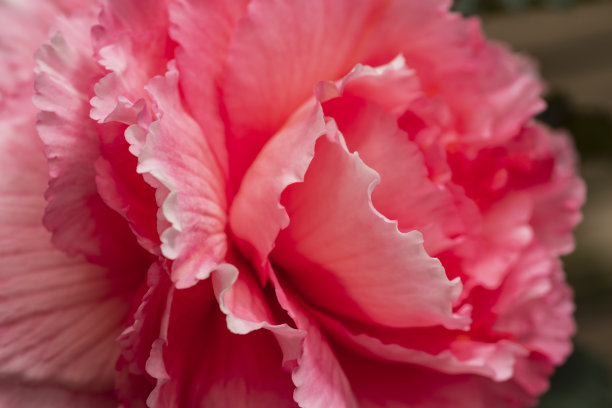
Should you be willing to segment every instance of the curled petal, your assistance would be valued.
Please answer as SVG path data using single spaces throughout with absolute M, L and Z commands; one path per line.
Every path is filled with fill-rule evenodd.
M 250 255 L 264 282 L 268 265 L 268 257 L 274 246 L 274 242 L 280 230 L 289 224 L 289 217 L 280 202 L 281 194 L 290 184 L 302 181 L 307 168 L 314 155 L 315 141 L 326 132 L 325 123 L 320 105 L 317 103 L 313 108 L 309 104 L 295 114 L 261 151 L 247 172 L 230 210 L 230 225 L 244 252 Z M 258 208 L 258 217 L 253 217 L 253 208 Z
M 223 258 L 227 250 L 227 239 L 225 234 L 226 212 L 225 180 L 207 141 L 197 124 L 182 108 L 178 87 L 178 72 L 172 68 L 164 77 L 153 78 L 147 88 L 156 105 L 158 120 L 151 125 L 139 158 L 138 173 L 148 173 L 157 181 L 158 191 L 163 202 L 161 212 L 167 224 L 161 224 L 162 253 L 168 258 L 174 260 L 172 279 L 180 289 L 196 284 L 197 280 L 206 278 Z
M 457 280 L 449 281 L 439 261 L 428 256 L 423 247 L 421 234 L 416 231 L 400 233 L 396 224 L 383 217 L 372 205 L 371 194 L 379 179 L 378 174 L 364 164 L 356 154 L 350 154 L 338 143 L 323 138 L 318 140 L 315 156 L 306 174 L 304 182 L 289 186 L 283 194 L 283 203 L 291 220 L 289 226 L 279 234 L 276 247 L 272 254 L 272 260 L 283 268 L 282 272 L 309 301 L 326 311 L 346 317 L 392 327 L 423 326 L 442 324 L 454 328 L 463 327 L 470 321 L 463 316 L 453 315 L 451 305 L 461 292 L 461 283 Z M 337 133 L 329 137 L 342 137 Z

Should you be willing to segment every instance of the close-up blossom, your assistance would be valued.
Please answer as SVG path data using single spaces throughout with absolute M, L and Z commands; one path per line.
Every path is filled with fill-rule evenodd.
M 478 19 L 455 14 L 446 0 L 0 0 L 0 407 L 305 407 L 414 407 L 495 408 L 533 406 L 548 387 L 551 374 L 572 352 L 574 300 L 559 257 L 572 251 L 586 188 L 577 174 L 577 158 L 570 136 L 533 119 L 544 110 L 543 85 L 533 61 L 485 38 Z

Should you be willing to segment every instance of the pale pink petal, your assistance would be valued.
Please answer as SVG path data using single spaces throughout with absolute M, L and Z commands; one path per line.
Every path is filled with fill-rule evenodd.
M 291 322 L 274 297 L 269 293 L 263 291 L 256 280 L 251 268 L 237 256 L 231 256 L 232 264 L 227 263 L 220 265 L 212 274 L 212 286 L 221 311 L 227 316 L 227 327 L 232 333 L 241 334 L 246 334 L 263 328 L 276 334 L 284 339 L 281 343 L 282 344 L 286 361 L 296 360 L 299 355 L 300 341 L 304 335 L 284 322 Z M 290 339 L 295 339 L 292 349 L 284 349 L 293 341 Z
M 126 220 L 140 245 L 152 253 L 158 255 L 161 242 L 157 230 L 157 208 L 154 188 L 145 182 L 142 176 L 137 173 L 137 158 L 130 153 L 128 143 L 123 136 L 125 126 L 118 124 L 105 124 L 106 130 L 102 139 L 109 135 L 109 140 L 101 146 L 101 156 L 95 162 L 95 179 L 98 192 L 105 204 L 114 210 Z
M 331 2 L 323 0 L 300 0 L 291 2 L 254 0 L 249 3 L 247 16 L 240 20 L 231 39 L 227 60 L 226 80 L 222 86 L 223 102 L 227 112 L 227 121 L 231 124 L 229 150 L 230 166 L 239 179 L 265 142 L 281 127 L 286 119 L 312 95 L 313 86 L 319 81 L 340 79 L 356 64 L 355 45 L 361 37 L 369 14 L 375 7 L 369 0 L 340 0 Z
M 235 197 L 230 210 L 230 224 L 233 234 L 239 239 L 238 244 L 242 249 L 243 253 L 248 254 L 264 280 L 269 261 L 268 257 L 274 246 L 274 242 L 280 230 L 289 224 L 289 217 L 280 203 L 281 193 L 290 184 L 303 181 L 304 175 L 312 159 L 316 140 L 326 132 L 325 123 L 320 105 L 312 103 L 315 106 L 307 105 L 296 113 L 280 131 L 266 144 L 245 175 L 239 190 Z M 253 208 L 257 208 L 257 216 L 253 217 Z
M 0 112 L 0 223 L 4 226 L 0 231 L 0 406 L 24 407 L 37 406 L 64 406 L 61 401 L 87 401 L 71 394 L 85 389 L 92 392 L 107 392 L 113 388 L 115 360 L 119 352 L 115 339 L 122 329 L 133 293 L 138 285 L 138 274 L 116 273 L 88 263 L 81 257 L 69 257 L 52 245 L 50 233 L 40 223 L 46 203 L 43 196 L 48 177 L 42 144 L 36 135 L 33 117 L 35 111 L 26 92 L 21 100 L 12 100 L 7 109 Z
M 209 142 L 223 172 L 228 173 L 228 158 L 225 141 L 225 125 L 222 118 L 224 114 L 219 101 L 219 88 L 224 79 L 228 48 L 234 27 L 245 13 L 249 0 L 217 0 L 209 1 L 179 0 L 170 4 L 171 36 L 179 45 L 176 51 L 176 59 L 178 68 L 181 73 L 180 84 L 189 108 Z
M 53 232 L 53 240 L 56 245 L 71 254 L 84 254 L 91 260 L 104 265 L 114 265 L 121 264 L 127 268 L 136 268 L 143 263 L 148 262 L 146 253 L 140 247 L 123 218 L 106 205 L 98 193 L 94 163 L 100 156 L 100 142 L 96 125 L 89 117 L 89 103 L 90 81 L 101 73 L 91 56 L 92 51 L 89 42 L 89 31 L 95 20 L 95 9 L 86 13 L 82 13 L 69 20 L 59 20 L 58 25 L 59 32 L 53 36 L 50 42 L 41 46 L 37 54 L 39 64 L 36 85 L 37 94 L 34 99 L 36 106 L 40 109 L 38 129 L 45 146 L 45 152 L 49 161 L 50 182 L 46 195 L 49 204 L 45 212 L 44 224 Z
M 452 313 L 451 304 L 460 294 L 461 286 L 459 280 L 449 281 L 439 261 L 428 256 L 422 245 L 422 235 L 416 231 L 401 234 L 396 224 L 385 218 L 373 208 L 370 196 L 379 180 L 378 174 L 365 165 L 357 155 L 348 153 L 339 143 L 319 138 L 316 151 L 303 183 L 291 185 L 284 192 L 282 202 L 291 220 L 289 226 L 280 233 L 272 257 L 273 262 L 282 267 L 282 273 L 306 299 L 321 309 L 346 317 L 392 327 L 443 325 L 455 328 L 462 327 L 470 320 Z M 329 137 L 342 137 L 336 133 Z
M 94 50 L 99 63 L 110 72 L 94 86 L 96 96 L 90 100 L 93 108 L 91 114 L 92 118 L 102 122 L 112 120 L 125 121 L 129 124 L 135 123 L 141 107 L 135 106 L 139 100 L 147 97 L 144 87 L 152 77 L 165 73 L 167 62 L 172 59 L 174 47 L 168 35 L 167 0 L 158 0 L 148 3 L 146 7 L 136 1 L 106 0 L 100 16 L 100 24 L 93 29 Z
M 154 77 L 147 88 L 154 102 L 157 115 L 160 119 L 151 125 L 145 144 L 139 156 L 138 173 L 148 173 L 162 185 L 167 194 L 163 199 L 162 214 L 168 224 L 160 224 L 161 229 L 162 251 L 165 257 L 174 260 L 172 275 L 172 279 L 180 289 L 196 284 L 198 279 L 205 279 L 224 257 L 227 250 L 225 180 L 206 139 L 196 122 L 183 109 L 178 88 L 178 72 L 172 68 L 165 77 Z
M 67 0 L 57 1 L 35 0 L 27 1 L 4 1 L 0 3 L 0 105 L 9 98 L 18 97 L 32 88 L 33 71 L 34 61 L 33 55 L 38 47 L 47 37 L 49 28 L 57 17 L 71 12 L 76 9 L 90 4 L 89 0 Z M 25 31 L 24 27 L 29 27 Z

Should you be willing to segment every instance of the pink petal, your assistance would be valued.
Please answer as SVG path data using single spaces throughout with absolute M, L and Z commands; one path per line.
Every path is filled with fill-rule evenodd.
M 52 245 L 49 232 L 39 223 L 46 205 L 43 196 L 48 177 L 42 144 L 35 133 L 34 109 L 26 92 L 20 100 L 13 99 L 0 114 L 0 222 L 4 226 L 0 231 L 0 392 L 0 405 L 9 407 L 62 406 L 63 401 L 88 401 L 88 397 L 75 395 L 84 389 L 96 393 L 113 389 L 115 360 L 119 350 L 114 340 L 122 328 L 129 306 L 130 299 L 138 283 L 133 280 L 139 276 L 109 271 L 88 263 L 81 257 L 69 257 Z
M 168 29 L 167 0 L 150 1 L 145 8 L 137 1 L 129 1 L 107 0 L 100 15 L 100 24 L 93 28 L 94 51 L 99 57 L 97 61 L 110 72 L 95 85 L 96 96 L 91 100 L 92 108 L 91 117 L 101 122 L 112 120 L 127 120 L 128 124 L 135 124 L 139 111 L 135 105 L 139 100 L 147 97 L 144 87 L 153 76 L 165 73 L 167 63 L 172 57 L 173 45 L 167 33 Z M 130 120 L 124 116 L 133 110 Z
M 32 69 L 34 62 L 32 56 L 40 44 L 47 38 L 49 28 L 57 17 L 68 14 L 78 8 L 91 5 L 89 0 L 65 0 L 59 1 L 31 0 L 26 2 L 13 2 L 3 1 L 0 6 L 0 94 L 3 100 L 13 97 L 17 97 L 32 89 L 33 74 Z M 24 30 L 27 25 L 28 29 Z
M 535 126 L 530 130 L 538 134 L 545 141 L 550 144 L 549 150 L 556 159 L 551 182 L 536 189 L 534 193 L 534 209 L 531 222 L 537 240 L 547 246 L 555 254 L 566 254 L 572 251 L 574 247 L 572 232 L 581 219 L 580 208 L 584 203 L 586 194 L 584 182 L 576 176 L 577 160 L 569 136 L 560 132 L 554 133 L 542 126 Z
M 157 208 L 154 189 L 144 181 L 143 177 L 136 172 L 137 160 L 129 151 L 129 146 L 123 135 L 126 126 L 114 124 L 106 124 L 103 139 L 109 138 L 101 147 L 102 156 L 97 159 L 95 163 L 96 175 L 95 179 L 98 192 L 106 205 L 107 205 L 118 213 L 126 220 L 141 246 L 156 255 L 160 252 L 159 247 L 161 243 L 157 229 Z
M 362 60 L 374 65 L 388 61 L 400 52 L 405 57 L 407 66 L 416 70 L 427 94 L 441 97 L 453 113 L 454 126 L 463 138 L 483 142 L 504 140 L 512 137 L 531 116 L 545 108 L 539 96 L 542 91 L 542 86 L 530 62 L 516 57 L 501 46 L 485 42 L 478 20 L 466 20 L 455 14 L 449 13 L 450 1 L 443 0 L 427 1 L 412 0 L 392 2 L 378 17 L 377 24 L 365 41 Z
M 266 144 L 245 175 L 240 188 L 234 199 L 230 212 L 230 224 L 232 231 L 239 240 L 238 243 L 242 248 L 243 253 L 249 254 L 253 263 L 258 269 L 264 280 L 268 262 L 268 257 L 273 248 L 278 232 L 289 224 L 289 217 L 280 203 L 281 193 L 290 184 L 303 181 L 304 175 L 312 159 L 316 140 L 326 132 L 325 123 L 320 106 L 317 102 L 312 109 L 309 104 L 296 113 L 282 129 Z M 253 218 L 253 208 L 257 208 L 258 216 Z
M 196 284 L 198 279 L 205 279 L 224 257 L 227 250 L 227 239 L 225 233 L 226 213 L 225 181 L 206 138 L 192 118 L 183 109 L 178 88 L 178 72 L 172 68 L 165 77 L 154 77 L 147 88 L 156 105 L 158 120 L 151 125 L 145 144 L 139 156 L 138 172 L 150 174 L 163 188 L 167 195 L 163 199 L 162 214 L 168 224 L 161 226 L 162 253 L 166 257 L 174 260 L 172 279 L 180 289 Z
M 222 86 L 223 100 L 227 113 L 232 138 L 229 147 L 230 167 L 235 170 L 238 181 L 268 138 L 274 134 L 294 111 L 312 95 L 313 86 L 320 80 L 331 80 L 338 79 L 348 72 L 355 63 L 355 41 L 361 37 L 368 13 L 372 7 L 367 0 L 346 1 L 302 0 L 292 2 L 252 0 L 249 5 L 247 16 L 238 22 L 232 37 L 227 58 L 226 80 Z
M 40 110 L 38 129 L 45 146 L 51 179 L 46 194 L 49 204 L 45 212 L 44 224 L 53 232 L 53 240 L 56 245 L 71 254 L 84 254 L 91 260 L 103 265 L 122 264 L 128 268 L 137 268 L 148 261 L 148 256 L 137 243 L 124 220 L 104 203 L 97 189 L 94 164 L 100 155 L 100 142 L 95 123 L 89 117 L 89 93 L 91 79 L 100 74 L 100 70 L 90 56 L 92 51 L 88 39 L 89 29 L 94 23 L 94 10 L 67 21 L 61 20 L 58 26 L 61 31 L 52 38 L 50 43 L 42 45 L 37 54 L 39 65 L 36 83 L 37 94 L 34 99 L 36 105 Z
M 117 406 L 117 402 L 112 393 L 108 393 L 78 392 L 70 389 L 45 385 L 30 385 L 5 382 L 0 381 L 0 405 L 4 408 L 28 408 L 32 407 L 43 408 L 88 407 L 89 408 L 113 408 Z
M 273 270 L 270 277 L 275 289 L 276 295 L 280 304 L 294 321 L 298 329 L 304 332 L 305 336 L 302 347 L 302 352 L 297 362 L 297 367 L 293 370 L 292 379 L 296 387 L 294 394 L 294 400 L 302 407 L 358 407 L 345 373 L 340 365 L 330 344 L 324 334 L 313 319 L 307 314 L 304 305 L 299 296 L 288 282 L 280 283 Z
M 453 172 L 453 181 L 464 188 L 468 196 L 478 204 L 483 217 L 481 225 L 474 227 L 465 242 L 451 251 L 461 259 L 461 269 L 476 283 L 491 288 L 497 287 L 526 247 L 534 240 L 544 243 L 556 254 L 567 251 L 573 244 L 570 232 L 580 219 L 579 209 L 584 199 L 584 187 L 575 175 L 575 161 L 571 154 L 565 137 L 551 133 L 541 126 L 532 124 L 526 126 L 506 144 L 477 150 L 471 154 L 465 148 L 449 153 L 449 162 Z M 449 266 L 447 255 L 442 255 L 444 265 Z
M 119 400 L 126 406 L 138 403 L 144 406 L 148 397 L 155 387 L 155 380 L 146 371 L 146 365 L 151 353 L 151 345 L 158 339 L 161 328 L 163 317 L 167 307 L 167 295 L 171 284 L 167 277 L 166 266 L 164 262 L 153 263 L 149 270 L 146 284 L 141 290 L 141 296 L 136 296 L 137 308 L 133 315 L 133 320 L 117 339 L 121 352 L 116 366 L 118 373 L 116 383 L 116 389 Z
M 209 279 L 187 289 L 169 289 L 168 306 L 160 340 L 153 344 L 152 353 L 147 365 L 147 371 L 158 380 L 157 387 L 149 397 L 148 404 L 152 407 L 183 406 L 220 406 L 247 407 L 294 406 L 292 398 L 293 387 L 289 374 L 281 369 L 283 360 L 281 350 L 273 334 L 274 330 L 291 331 L 295 329 L 268 326 L 271 330 L 256 330 L 243 334 L 234 334 L 227 330 L 225 315 L 219 311 Z M 231 282 L 221 275 L 216 284 Z M 230 288 L 223 288 L 216 293 L 222 295 Z M 223 276 L 228 270 L 220 272 Z
M 565 283 L 560 262 L 556 259 L 551 257 L 543 247 L 533 246 L 527 250 L 520 260 L 510 273 L 503 287 L 498 301 L 494 308 L 494 312 L 500 316 L 495 325 L 496 330 L 513 333 L 518 341 L 531 349 L 549 358 L 551 362 L 557 365 L 563 362 L 571 351 L 572 347 L 570 338 L 576 330 L 573 315 L 574 308 L 572 291 Z
M 372 206 L 370 195 L 379 180 L 377 173 L 370 169 L 354 154 L 350 154 L 337 143 L 320 138 L 314 158 L 310 165 L 304 182 L 290 186 L 284 191 L 283 202 L 291 221 L 287 229 L 281 231 L 272 255 L 273 262 L 283 267 L 282 272 L 308 300 L 321 309 L 346 317 L 392 327 L 425 326 L 440 324 L 456 328 L 463 327 L 467 322 L 464 317 L 453 315 L 451 305 L 461 290 L 460 282 L 448 280 L 440 263 L 427 255 L 422 245 L 422 235 L 416 231 L 402 233 L 397 230 L 397 225 L 381 216 Z M 337 134 L 329 137 L 342 137 Z
M 170 36 L 179 44 L 176 54 L 177 65 L 181 74 L 180 83 L 187 104 L 210 144 L 211 148 L 222 170 L 227 174 L 228 170 L 227 164 L 228 158 L 225 141 L 225 125 L 222 119 L 223 111 L 220 107 L 219 88 L 224 77 L 228 49 L 232 32 L 238 21 L 245 13 L 249 0 L 220 0 L 208 1 L 180 0 L 170 4 L 170 18 L 173 23 Z
M 359 157 L 370 167 L 377 170 L 381 178 L 381 183 L 372 192 L 372 201 L 376 209 L 390 219 L 397 220 L 399 229 L 404 232 L 417 230 L 423 233 L 425 248 L 429 254 L 436 254 L 452 245 L 455 237 L 465 232 L 467 228 L 460 212 L 456 206 L 453 194 L 444 187 L 431 181 L 420 150 L 416 144 L 410 141 L 406 133 L 398 129 L 396 118 L 376 104 L 351 96 L 349 89 L 344 96 L 329 101 L 324 104 L 325 115 L 333 117 L 344 136 L 350 151 L 359 153 Z
M 164 73 L 173 48 L 167 34 L 168 22 L 165 1 L 151 2 L 144 10 L 136 1 L 106 1 L 100 16 L 100 24 L 93 28 L 94 51 L 100 64 L 110 71 L 94 85 L 95 96 L 91 99 L 91 117 L 99 122 L 102 157 L 96 161 L 96 180 L 99 191 L 106 204 L 122 215 L 127 220 L 142 246 L 154 253 L 159 253 L 160 240 L 157 231 L 157 208 L 153 189 L 136 172 L 137 159 L 130 153 L 125 134 L 127 125 L 139 126 L 145 129 L 150 125 L 151 116 L 146 103 L 149 99 L 144 87 L 151 77 Z
M 366 358 L 373 358 L 393 363 L 411 364 L 430 368 L 441 373 L 454 374 L 476 374 L 497 381 L 505 381 L 513 378 L 515 361 L 529 353 L 527 349 L 513 342 L 504 339 L 497 341 L 482 341 L 470 338 L 470 332 L 450 332 L 440 333 L 440 330 L 407 330 L 385 333 L 374 327 L 368 327 L 370 333 L 363 330 L 363 326 L 340 321 L 332 317 L 311 309 L 309 314 L 315 318 L 335 343 Z
M 489 379 L 475 375 L 450 375 L 409 365 L 392 364 L 365 358 L 343 349 L 337 349 L 336 354 L 351 384 L 360 407 L 405 406 L 420 408 L 454 407 L 465 408 L 483 408 L 496 407 L 505 408 L 531 406 L 535 401 L 532 397 L 511 381 L 503 382 L 495 382 Z

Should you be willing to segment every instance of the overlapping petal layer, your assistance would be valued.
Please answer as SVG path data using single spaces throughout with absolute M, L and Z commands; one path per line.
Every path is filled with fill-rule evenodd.
M 545 390 L 551 370 L 568 356 L 573 330 L 571 292 L 565 284 L 557 256 L 569 252 L 584 193 L 568 138 L 529 120 L 544 107 L 539 97 L 542 87 L 530 62 L 484 40 L 478 23 L 448 12 L 449 0 L 416 1 L 233 0 L 229 1 L 157 0 L 149 2 L 104 0 L 56 21 L 51 39 L 38 50 L 35 105 L 40 109 L 37 140 L 34 110 L 18 87 L 32 84 L 32 66 L 25 55 L 43 38 L 31 39 L 1 14 L 0 193 L 0 405 L 14 407 L 112 404 L 112 388 L 122 406 L 178 407 L 203 406 L 290 406 L 319 407 L 398 406 L 519 407 L 529 405 Z M 54 14 L 81 6 L 80 1 L 47 2 L 35 11 L 35 0 L 21 8 L 1 3 L 19 21 L 34 14 L 45 30 Z M 38 223 L 43 214 L 50 233 Z

